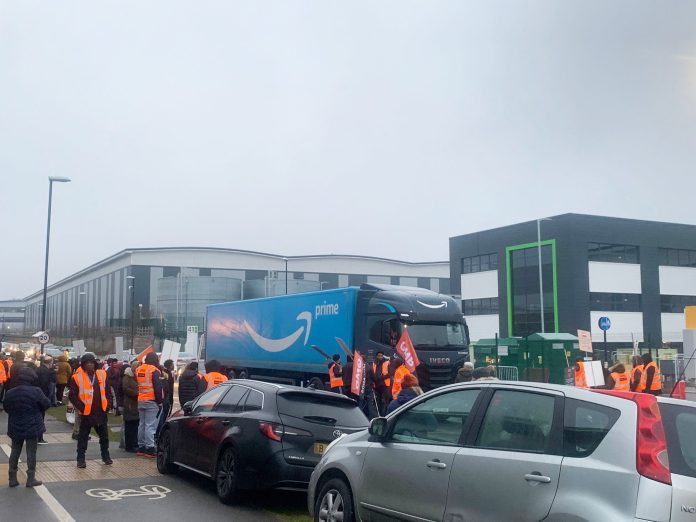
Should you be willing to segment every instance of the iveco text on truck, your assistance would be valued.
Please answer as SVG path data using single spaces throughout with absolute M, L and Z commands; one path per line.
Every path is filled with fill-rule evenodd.
M 370 361 L 379 350 L 390 357 L 405 327 L 421 361 L 417 372 L 422 386 L 427 389 L 453 382 L 458 370 L 468 358 L 468 329 L 458 303 L 451 297 L 423 289 L 398 286 L 363 284 L 362 286 L 209 305 L 207 311 L 206 360 L 215 359 L 234 371 L 234 376 L 286 383 L 323 385 L 327 378 L 327 361 L 319 350 L 328 355 L 339 353 L 344 363 L 347 357 L 338 344 L 341 340 L 350 350 L 358 350 Z

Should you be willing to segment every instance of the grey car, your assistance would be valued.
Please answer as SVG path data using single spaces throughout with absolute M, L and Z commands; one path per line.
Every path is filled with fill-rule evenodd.
M 520 382 L 482 381 L 441 387 L 417 398 L 385 418 L 373 419 L 369 430 L 345 436 L 331 444 L 312 474 L 308 495 L 308 508 L 316 521 L 509 521 L 692 521 L 696 522 L 696 403 L 627 392 L 599 392 L 558 385 Z

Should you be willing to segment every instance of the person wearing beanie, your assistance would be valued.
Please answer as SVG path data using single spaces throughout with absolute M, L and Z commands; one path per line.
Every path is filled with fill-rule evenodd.
M 7 392 L 4 401 L 5 410 L 8 414 L 8 429 L 7 433 L 12 442 L 9 463 L 9 487 L 15 487 L 19 485 L 17 478 L 18 464 L 23 445 L 26 441 L 27 467 L 27 487 L 33 487 L 43 484 L 35 478 L 37 446 L 39 439 L 45 430 L 44 413 L 50 406 L 50 401 L 36 384 L 37 376 L 35 371 L 20 366 L 16 371 L 18 385 Z
M 387 414 L 391 413 L 400 407 L 423 393 L 418 384 L 418 380 L 416 376 L 410 373 L 404 375 L 401 384 L 401 389 L 397 397 L 393 400 L 392 400 L 387 409 Z
M 473 363 L 466 361 L 462 368 L 458 370 L 457 375 L 455 379 L 455 383 L 464 382 L 469 382 L 473 381 L 473 377 L 474 367 Z
M 90 431 L 93 427 L 99 438 L 102 462 L 107 465 L 114 463 L 110 457 L 107 419 L 108 403 L 107 375 L 105 371 L 96 368 L 96 360 L 93 354 L 84 354 L 81 359 L 81 364 L 70 380 L 69 387 L 69 399 L 81 417 L 77 445 L 77 468 L 86 468 L 85 454 L 87 449 Z
M 156 353 L 152 352 L 147 354 L 144 364 L 140 365 L 135 372 L 138 389 L 138 412 L 139 416 L 138 437 L 139 449 L 136 455 L 151 458 L 156 457 L 154 440 L 163 401 L 163 394 L 162 375 L 159 369 L 159 360 Z

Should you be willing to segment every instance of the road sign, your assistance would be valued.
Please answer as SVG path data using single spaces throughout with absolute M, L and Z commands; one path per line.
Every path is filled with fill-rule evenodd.
M 46 344 L 48 343 L 50 339 L 48 334 L 44 332 L 38 336 L 38 340 L 40 344 Z
M 599 328 L 605 332 L 610 329 L 611 325 L 611 321 L 608 317 L 604 316 L 599 318 L 598 323 Z

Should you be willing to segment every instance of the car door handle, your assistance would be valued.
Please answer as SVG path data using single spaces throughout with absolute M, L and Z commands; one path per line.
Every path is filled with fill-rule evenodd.
M 447 468 L 447 464 L 440 461 L 436 459 L 431 461 L 427 462 L 427 466 L 430 468 L 437 469 L 445 469 Z
M 534 473 L 526 474 L 524 477 L 526 481 L 531 482 L 549 483 L 551 482 L 551 478 L 550 477 L 541 475 L 541 473 L 537 472 L 532 472 Z
M 221 423 L 222 425 L 226 426 L 230 424 L 231 422 L 232 421 L 225 419 L 227 420 L 222 420 Z

